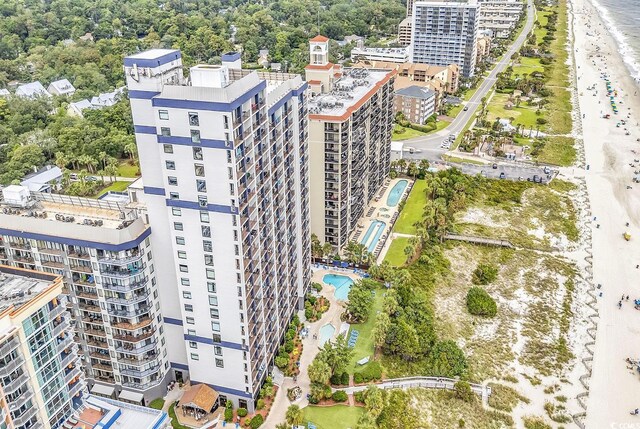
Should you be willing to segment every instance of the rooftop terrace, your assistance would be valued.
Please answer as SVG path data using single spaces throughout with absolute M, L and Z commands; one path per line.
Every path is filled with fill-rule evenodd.
M 52 286 L 52 282 L 56 279 L 55 275 L 48 274 L 44 273 L 13 269 L 9 267 L 0 266 L 0 312 L 3 312 L 12 306 L 18 309 L 40 293 Z

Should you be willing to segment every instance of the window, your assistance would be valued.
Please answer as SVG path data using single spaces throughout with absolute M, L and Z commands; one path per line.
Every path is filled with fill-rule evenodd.
M 199 355 L 196 353 L 191 353 L 190 355 L 192 360 L 197 360 L 195 361 L 199 360 Z
M 213 342 L 217 343 L 221 343 L 221 336 L 218 334 L 212 334 L 212 338 Z
M 206 182 L 205 180 L 196 180 L 197 187 L 197 191 L 200 192 L 205 192 L 207 191 Z
M 220 323 L 218 322 L 213 321 L 211 324 L 212 326 L 212 330 L 215 332 L 220 332 Z
M 193 152 L 193 156 L 194 160 L 203 160 L 203 155 L 202 148 L 200 147 L 194 147 L 192 148 Z
M 169 170 L 175 170 L 175 162 L 173 161 L 165 161 L 166 168 Z
M 184 286 L 190 286 L 190 280 L 187 278 L 181 278 L 181 284 Z
M 213 269 L 206 268 L 206 275 L 207 279 L 215 280 L 215 273 Z
M 191 137 L 191 142 L 194 143 L 201 143 L 200 131 L 198 130 L 192 130 L 190 131 Z
M 219 310 L 217 309 L 212 309 L 214 308 L 210 309 L 210 314 L 211 318 L 215 319 L 219 319 Z
M 204 223 L 209 223 L 209 213 L 206 211 L 200 211 L 200 221 Z
M 187 324 L 195 325 L 195 321 L 193 317 L 186 317 L 185 320 Z M 195 333 L 194 334 L 195 336 Z
M 191 341 L 189 341 L 189 347 L 195 349 L 199 348 L 197 346 L 197 342 Z
M 195 175 L 199 177 L 204 177 L 205 175 L 204 165 L 202 164 L 194 164 Z
M 228 116 L 223 116 L 224 124 L 224 128 L 227 129 L 229 128 L 229 120 Z
M 224 368 L 224 364 L 222 359 L 217 358 L 215 359 L 216 367 L 223 368 Z
M 201 225 L 202 235 L 203 237 L 207 237 L 210 238 L 211 236 L 211 231 L 209 226 L 207 226 L 203 225 L 202 227 Z
M 168 120 L 169 118 L 169 114 L 168 110 L 160 110 L 158 111 L 159 117 L 159 119 L 164 120 Z
M 212 242 L 208 240 L 203 240 L 203 250 L 206 252 L 212 252 Z
M 222 347 L 218 346 L 214 346 L 214 354 L 218 356 L 222 356 Z
M 168 184 L 171 186 L 177 186 L 178 184 L 178 182 L 177 177 L 172 176 L 168 176 Z
M 212 293 L 216 293 L 216 286 L 214 282 L 207 282 L 207 286 L 208 292 Z M 217 303 L 217 298 L 216 301 Z
M 180 272 L 183 272 L 188 273 L 188 266 L 183 264 L 180 264 L 179 267 Z
M 217 297 L 213 296 L 209 296 L 209 305 L 216 306 L 218 306 L 218 302 Z
M 186 251 L 177 251 L 178 258 L 181 259 L 187 259 L 187 256 Z
M 170 199 L 175 200 L 179 199 L 179 193 L 175 192 L 170 192 Z
M 187 329 L 187 335 L 194 336 L 196 335 L 196 331 L 192 329 Z
M 166 127 L 161 127 L 161 135 L 167 137 L 171 136 L 171 133 L 170 128 Z
M 205 265 L 209 266 L 213 266 L 214 264 L 213 256 L 208 254 L 206 254 L 204 255 Z
M 181 231 L 183 231 L 183 223 L 179 222 L 174 222 L 174 230 Z
M 198 196 L 198 202 L 200 207 L 206 208 L 208 205 L 208 200 L 206 196 Z
M 163 144 L 164 153 L 168 153 L 172 154 L 173 152 L 173 146 L 170 144 Z
M 183 294 L 183 298 L 187 299 L 191 299 L 192 297 L 191 292 L 185 291 L 183 291 L 182 296 Z
M 189 121 L 189 125 L 192 126 L 199 126 L 199 116 L 197 112 L 188 112 Z
M 181 245 L 185 245 L 185 241 L 184 237 L 176 236 L 176 244 Z
M 189 304 L 185 304 L 184 307 L 185 311 L 188 312 L 193 312 L 193 305 Z
M 181 210 L 180 208 L 172 207 L 172 215 L 177 216 L 181 216 Z

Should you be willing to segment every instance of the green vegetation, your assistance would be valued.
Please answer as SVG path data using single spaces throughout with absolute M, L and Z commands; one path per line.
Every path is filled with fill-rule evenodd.
M 355 282 L 349 291 L 345 311 L 342 316 L 342 319 L 350 323 L 362 323 L 367 321 L 372 307 L 376 288 L 379 286 L 376 281 L 368 279 L 360 279 Z
M 470 314 L 478 316 L 493 317 L 497 314 L 497 305 L 494 299 L 483 289 L 479 287 L 470 288 L 466 298 L 466 305 Z
M 170 406 L 168 410 L 168 414 L 171 420 L 171 424 L 173 429 L 191 429 L 186 426 L 181 425 L 178 421 L 175 411 L 175 403 Z
M 136 163 L 132 164 L 128 161 L 123 161 L 118 165 L 117 170 L 117 175 L 121 177 L 129 177 L 134 178 L 140 175 L 139 167 Z
M 443 155 L 442 157 L 444 161 L 450 162 L 451 163 L 455 163 L 464 164 L 464 163 L 476 165 L 487 165 L 487 163 L 477 160 L 458 157 L 447 155 Z
M 545 422 L 542 418 L 538 417 L 532 417 L 528 416 L 530 417 L 524 417 L 523 420 L 525 429 L 552 429 L 552 426 L 549 425 L 545 423 Z
M 472 278 L 472 283 L 476 285 L 486 285 L 493 282 L 497 278 L 498 272 L 498 268 L 496 265 L 488 264 L 478 264 L 477 268 L 474 270 Z
M 427 183 L 426 180 L 416 180 L 407 199 L 403 205 L 398 218 L 394 226 L 393 231 L 398 233 L 411 234 L 415 234 L 416 230 L 415 223 L 421 221 L 426 198 L 425 191 L 427 187 Z
M 491 99 L 488 108 L 487 120 L 492 123 L 499 119 L 509 119 L 513 118 L 512 124 L 514 127 L 517 123 L 527 129 L 531 128 L 535 129 L 537 124 L 538 115 L 536 115 L 536 109 L 523 103 L 519 103 L 510 94 L 500 94 L 496 93 Z M 513 106 L 509 108 L 505 107 L 508 105 Z
M 410 237 L 396 237 L 392 242 L 385 256 L 385 260 L 393 267 L 399 267 L 404 266 L 407 260 L 407 257 L 404 252 L 405 249 L 409 244 Z
M 394 141 L 401 141 L 423 136 L 427 134 L 427 133 L 410 128 L 401 126 L 397 124 L 393 128 L 392 139 Z
M 360 417 L 364 412 L 364 408 L 358 407 L 353 407 L 342 405 L 336 405 L 329 407 L 322 407 L 308 406 L 303 409 L 304 423 L 312 422 L 318 429 L 328 429 L 345 428 L 350 427 L 355 428 Z
M 513 388 L 501 384 L 493 383 L 489 383 L 488 386 L 493 390 L 488 402 L 490 406 L 500 411 L 511 412 L 516 405 L 520 402 L 529 403 L 529 399 L 521 395 Z
M 540 140 L 541 146 L 537 155 L 536 159 L 541 162 L 561 166 L 569 166 L 574 164 L 576 159 L 575 141 L 572 137 L 558 136 L 551 136 Z
M 350 327 L 349 336 L 353 330 L 357 330 L 359 333 L 351 358 L 347 367 L 346 371 L 350 373 L 363 369 L 362 366 L 357 365 L 357 361 L 370 355 L 373 360 L 374 348 L 374 337 L 373 333 L 376 322 L 376 316 L 382 309 L 384 293 L 384 288 L 379 288 L 374 290 L 373 302 L 370 308 L 366 321 L 362 323 L 352 324 Z
M 149 403 L 149 407 L 154 409 L 161 410 L 164 406 L 165 401 L 161 398 L 156 398 Z
M 112 182 L 110 185 L 105 188 L 99 191 L 96 197 L 98 197 L 107 193 L 111 191 L 118 192 L 124 192 L 131 183 L 132 182 L 124 181 L 115 181 L 117 182 Z
M 513 70 L 514 75 L 521 76 L 525 74 L 529 75 L 535 72 L 544 72 L 544 67 L 541 63 L 539 58 L 519 57 L 517 61 L 517 65 L 514 65 Z

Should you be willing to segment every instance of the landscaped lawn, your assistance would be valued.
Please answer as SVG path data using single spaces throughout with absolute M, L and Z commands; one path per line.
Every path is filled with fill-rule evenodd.
M 394 127 L 394 130 L 392 134 L 392 141 L 400 141 L 422 136 L 426 135 L 426 133 L 409 128 L 406 128 L 396 124 Z
M 175 404 L 172 404 L 169 409 L 168 412 L 169 417 L 171 418 L 171 422 L 173 429 L 189 429 L 188 427 L 181 425 L 178 421 L 176 416 L 174 406 L 175 408 Z
M 363 366 L 357 365 L 357 361 L 365 357 L 369 356 L 373 357 L 374 349 L 373 337 L 372 332 L 375 324 L 377 313 L 381 310 L 382 306 L 383 297 L 386 291 L 384 288 L 375 289 L 375 295 L 372 307 L 366 322 L 359 324 L 352 324 L 347 337 L 348 339 L 352 329 L 356 329 L 359 333 L 359 335 L 354 348 L 354 353 L 346 370 L 347 372 L 352 373 L 356 370 L 360 371 L 367 365 Z
M 448 155 L 443 155 L 442 157 L 444 161 L 455 163 L 464 163 L 478 165 L 487 165 L 487 163 L 481 161 L 452 156 Z
M 154 409 L 161 410 L 162 410 L 163 407 L 165 402 L 164 399 L 160 398 L 156 398 L 149 403 L 149 407 Z
M 117 182 L 112 182 L 109 186 L 101 190 L 97 193 L 96 198 L 110 191 L 122 192 L 126 190 L 126 188 L 133 182 L 123 181 L 115 181 Z
M 522 76 L 525 74 L 529 75 L 534 72 L 544 72 L 544 66 L 540 63 L 540 59 L 537 58 L 521 57 L 517 59 L 517 64 L 513 66 L 513 76 L 517 75 Z
M 544 27 L 547 23 L 550 12 L 538 12 L 537 15 L 537 19 L 540 23 L 540 27 L 536 27 L 534 30 L 534 34 L 536 35 L 536 41 L 538 42 L 542 41 L 543 37 L 546 36 L 547 32 L 545 28 L 541 28 Z
M 564 166 L 571 166 L 575 161 L 576 157 L 575 142 L 573 138 L 569 137 L 553 136 L 555 137 L 548 137 L 544 146 L 536 158 L 538 161 L 555 165 Z
M 394 226 L 393 231 L 398 233 L 411 234 L 416 234 L 416 229 L 414 224 L 422 219 L 423 215 L 424 206 L 426 203 L 426 196 L 424 192 L 426 188 L 427 184 L 425 180 L 416 180 L 400 214 Z
M 523 125 L 527 128 L 536 127 L 536 120 L 539 116 L 535 115 L 535 108 L 527 106 L 523 103 L 517 109 L 515 106 L 509 110 L 504 107 L 509 98 L 509 94 L 498 94 L 496 93 L 491 100 L 488 107 L 489 113 L 487 117 L 489 121 L 493 122 L 498 118 L 504 119 L 515 118 L 511 125 L 519 124 Z
M 123 177 L 138 177 L 139 168 L 138 165 L 130 165 L 128 161 L 125 160 L 118 165 L 118 176 Z
M 409 239 L 408 237 L 396 237 L 392 242 L 386 254 L 385 259 L 390 265 L 395 267 L 399 267 L 404 265 L 407 259 L 404 253 L 404 248 L 408 245 Z
M 310 406 L 303 408 L 304 420 L 305 424 L 309 422 L 313 423 L 318 429 L 340 429 L 355 428 L 356 425 L 361 415 L 364 414 L 364 408 L 360 407 L 352 407 L 344 405 L 337 405 L 329 407 L 324 407 Z

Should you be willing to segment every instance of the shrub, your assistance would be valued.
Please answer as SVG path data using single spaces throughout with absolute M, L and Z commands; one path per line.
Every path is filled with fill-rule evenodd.
M 315 405 L 319 403 L 319 399 L 312 395 L 311 395 L 308 400 L 310 404 Z
M 312 283 L 312 288 L 317 292 L 321 292 L 322 290 L 322 285 L 319 283 L 316 282 Z
M 237 414 L 239 417 L 243 417 L 247 416 L 248 412 L 246 408 L 238 408 L 237 410 Z
M 313 317 L 314 313 L 313 309 L 309 308 L 305 308 L 305 317 L 307 320 L 311 320 Z
M 472 283 L 478 285 L 485 285 L 490 283 L 494 281 L 497 277 L 498 272 L 498 268 L 494 265 L 488 264 L 479 264 L 473 273 L 472 278 Z
M 490 317 L 494 317 L 497 312 L 497 305 L 495 301 L 484 289 L 477 287 L 471 287 L 467 295 L 466 303 L 469 313 L 479 316 Z
M 471 402 L 473 399 L 473 393 L 471 387 L 469 383 L 465 381 L 457 381 L 454 386 L 454 391 L 455 397 L 466 402 Z
M 278 355 L 275 359 L 275 364 L 279 369 L 283 369 L 287 367 L 289 362 L 289 359 L 285 357 Z
M 379 362 L 375 361 L 369 363 L 363 371 L 363 377 L 366 382 L 373 380 L 380 380 L 382 377 L 382 368 Z
M 233 420 L 233 409 L 231 408 L 226 408 L 224 412 L 224 418 L 226 422 L 232 422 Z
M 292 340 L 295 338 L 296 332 L 295 328 L 289 328 L 286 333 L 285 336 L 285 338 L 287 341 Z
M 341 390 L 336 390 L 332 395 L 332 399 L 336 402 L 343 402 L 347 401 L 348 397 L 347 393 Z
M 256 429 L 258 428 L 263 424 L 264 420 L 263 416 L 261 414 L 257 414 L 251 419 L 250 426 L 251 429 Z
M 330 383 L 333 385 L 337 385 L 341 384 L 341 378 L 339 374 L 333 374 L 330 378 Z
M 344 385 L 348 385 L 349 383 L 349 375 L 347 372 L 343 372 L 341 378 L 341 384 Z
M 258 399 L 256 406 L 260 410 L 264 409 L 265 405 L 265 401 L 262 399 Z
M 363 373 L 357 372 L 355 373 L 354 374 L 354 383 L 359 384 L 363 383 L 364 382 L 362 374 Z
M 292 340 L 287 340 L 285 344 L 285 350 L 287 353 L 291 353 L 292 352 L 294 348 L 294 344 Z
M 467 368 L 466 358 L 463 352 L 454 341 L 449 340 L 436 342 L 428 356 L 429 371 L 434 376 L 452 377 L 461 376 L 466 372 Z
M 354 392 L 354 400 L 357 402 L 364 403 L 365 399 L 365 391 Z

